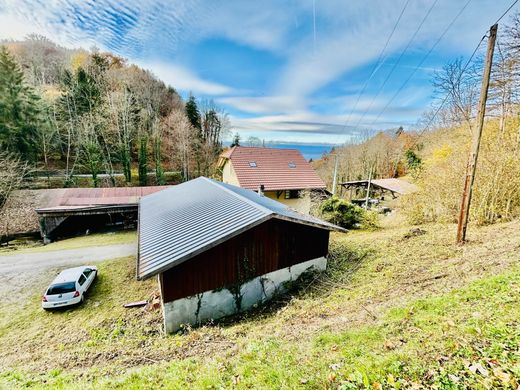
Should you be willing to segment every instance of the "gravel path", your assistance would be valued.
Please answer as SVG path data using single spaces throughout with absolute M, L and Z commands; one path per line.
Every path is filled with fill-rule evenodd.
M 56 251 L 19 254 L 4 256 L 0 256 L 0 303 L 6 303 L 19 301 L 35 293 L 34 289 L 40 289 L 52 281 L 54 275 L 64 268 L 80 265 L 86 265 L 114 258 L 136 255 L 137 244 L 127 244 L 109 245 Z

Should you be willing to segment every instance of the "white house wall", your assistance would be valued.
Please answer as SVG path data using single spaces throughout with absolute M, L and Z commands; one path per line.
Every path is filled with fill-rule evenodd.
M 256 305 L 267 301 L 279 294 L 286 292 L 289 282 L 295 281 L 305 273 L 323 271 L 327 268 L 327 260 L 324 256 L 257 277 L 235 288 L 225 288 L 206 292 L 162 304 L 166 333 L 173 333 L 180 329 L 182 324 L 197 325 L 205 323 L 213 319 L 217 319 L 250 309 Z

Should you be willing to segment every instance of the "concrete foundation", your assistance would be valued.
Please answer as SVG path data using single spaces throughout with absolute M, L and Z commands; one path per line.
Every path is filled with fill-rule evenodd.
M 324 256 L 260 276 L 246 282 L 241 285 L 205 292 L 170 302 L 166 302 L 162 305 L 166 333 L 173 333 L 180 329 L 183 324 L 198 325 L 247 310 L 267 301 L 277 295 L 285 292 L 289 289 L 291 284 L 307 273 L 320 272 L 326 270 L 327 260 Z

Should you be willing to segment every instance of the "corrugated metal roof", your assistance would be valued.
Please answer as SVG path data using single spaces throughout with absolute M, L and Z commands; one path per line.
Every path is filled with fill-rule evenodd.
M 286 149 L 255 147 L 235 147 L 221 154 L 221 160 L 229 159 L 234 169 L 241 187 L 256 191 L 263 184 L 266 191 L 282 190 L 321 189 L 327 188 L 324 183 L 299 151 L 295 149 Z
M 121 205 L 138 205 L 140 197 L 148 195 L 167 188 L 169 186 L 150 186 L 146 187 L 120 187 L 98 188 L 75 188 L 57 189 L 41 190 L 45 192 L 42 197 L 41 205 L 35 209 L 39 212 L 46 212 L 72 210 L 80 208 Z
M 384 179 L 375 179 L 371 181 L 371 185 L 375 187 L 379 187 L 382 189 L 403 195 L 415 192 L 419 190 L 417 186 L 404 180 L 395 178 L 386 178 Z M 362 186 L 366 187 L 368 183 L 368 180 L 360 180 L 356 181 L 351 181 L 340 184 L 347 187 L 350 186 Z
M 252 191 L 215 181 L 207 178 L 201 177 L 154 194 L 141 198 L 139 212 L 139 251 L 137 273 L 138 279 L 144 279 L 169 269 L 198 254 L 238 234 L 271 218 L 277 218 L 330 230 L 343 230 L 336 226 L 311 216 L 301 214 L 291 210 L 286 206 L 266 197 L 260 196 Z

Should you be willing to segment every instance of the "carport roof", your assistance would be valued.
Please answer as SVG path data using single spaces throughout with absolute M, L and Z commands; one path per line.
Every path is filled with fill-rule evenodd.
M 133 205 L 137 206 L 141 197 L 148 195 L 167 188 L 169 186 L 148 186 L 146 187 L 121 187 L 99 188 L 77 188 L 55 189 L 44 190 L 42 201 L 36 209 L 37 213 L 48 213 L 89 209 L 110 206 L 124 206 Z
M 165 271 L 228 239 L 270 219 L 275 218 L 329 230 L 343 230 L 337 226 L 308 215 L 301 214 L 276 201 L 260 195 L 252 191 L 206 178 L 201 177 L 168 189 L 142 198 L 140 202 L 139 213 L 139 253 L 137 263 L 137 279 L 144 279 Z

